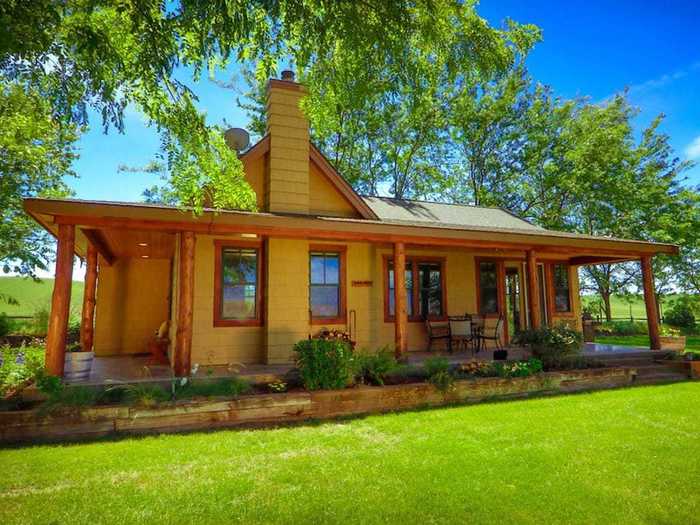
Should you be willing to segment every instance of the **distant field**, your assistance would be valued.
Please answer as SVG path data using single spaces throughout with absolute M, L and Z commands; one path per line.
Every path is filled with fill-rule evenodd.
M 631 304 L 626 298 L 614 295 L 611 299 L 612 317 L 617 318 L 630 318 L 630 314 L 637 319 L 646 319 L 646 313 L 644 301 L 642 295 L 633 296 Z M 583 295 L 582 300 L 583 307 L 597 300 L 597 296 L 591 295 Z M 662 315 L 664 307 L 668 305 L 671 301 L 677 297 L 676 295 L 670 295 L 663 298 L 661 305 Z
M 0 294 L 5 294 L 13 297 L 19 301 L 19 305 L 9 305 L 0 301 L 0 313 L 5 313 L 9 316 L 30 316 L 38 309 L 42 307 L 49 307 L 53 288 L 53 279 L 43 279 L 38 283 L 26 278 L 18 277 L 6 277 L 0 277 Z M 71 309 L 76 312 L 81 308 L 84 283 L 80 281 L 74 281 L 71 296 Z

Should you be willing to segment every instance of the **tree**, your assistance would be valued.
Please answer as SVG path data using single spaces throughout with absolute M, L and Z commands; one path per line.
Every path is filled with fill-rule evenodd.
M 52 256 L 52 238 L 48 233 L 37 229 L 34 220 L 25 214 L 22 207 L 22 199 L 28 197 L 60 197 L 68 195 L 69 191 L 63 179 L 73 175 L 71 164 L 76 155 L 74 144 L 77 137 L 77 130 L 75 125 L 62 125 L 52 117 L 50 104 L 38 93 L 33 91 L 28 92 L 19 84 L 0 78 L 0 195 L 0 259 L 4 273 L 14 272 L 35 277 L 36 268 L 45 270 Z

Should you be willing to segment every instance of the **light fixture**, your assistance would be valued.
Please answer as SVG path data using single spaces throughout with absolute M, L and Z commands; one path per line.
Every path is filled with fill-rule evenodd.
M 141 258 L 146 259 L 150 258 L 149 257 L 149 255 L 141 255 Z
M 244 238 L 257 238 L 257 234 L 251 233 L 243 233 L 239 235 Z
M 148 243 L 144 242 L 139 242 L 138 245 L 140 247 L 147 247 L 148 245 Z

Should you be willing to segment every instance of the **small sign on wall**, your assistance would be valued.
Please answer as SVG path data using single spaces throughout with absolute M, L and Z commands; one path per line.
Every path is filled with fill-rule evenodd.
M 370 287 L 373 285 L 373 281 L 369 280 L 353 280 L 350 284 L 354 287 Z

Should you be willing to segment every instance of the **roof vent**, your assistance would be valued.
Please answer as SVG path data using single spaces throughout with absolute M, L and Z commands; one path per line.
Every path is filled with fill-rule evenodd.
M 250 138 L 249 134 L 245 129 L 239 128 L 231 128 L 225 131 L 224 136 L 226 144 L 232 149 L 237 151 L 239 153 L 247 148 L 250 142 Z
M 293 71 L 291 70 L 283 70 L 281 74 L 281 79 L 285 81 L 292 81 L 292 83 L 295 79 L 295 75 Z

